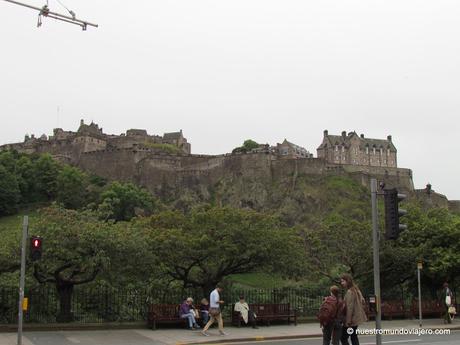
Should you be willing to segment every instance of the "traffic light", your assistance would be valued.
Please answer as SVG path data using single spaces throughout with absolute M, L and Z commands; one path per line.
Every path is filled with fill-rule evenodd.
M 386 231 L 385 236 L 387 240 L 396 240 L 399 236 L 400 232 L 408 228 L 407 226 L 399 223 L 400 217 L 405 215 L 407 210 L 399 209 L 399 203 L 407 197 L 403 194 L 398 194 L 397 189 L 393 189 L 388 189 L 384 190 L 385 214 L 385 229 Z
M 30 242 L 30 256 L 32 261 L 36 261 L 41 259 L 42 253 L 42 238 L 38 236 L 32 236 Z

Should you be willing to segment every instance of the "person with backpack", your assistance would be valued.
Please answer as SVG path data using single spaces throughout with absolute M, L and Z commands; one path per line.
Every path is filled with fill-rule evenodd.
M 318 317 L 319 322 L 323 332 L 323 345 L 330 345 L 332 340 L 332 345 L 338 345 L 339 343 L 341 329 L 342 325 L 341 320 L 341 316 L 343 313 L 343 302 L 339 297 L 340 289 L 336 286 L 330 286 L 330 295 L 325 298 L 319 310 Z
M 358 286 L 354 283 L 351 274 L 342 274 L 340 282 L 342 287 L 347 289 L 344 299 L 345 307 L 345 318 L 342 330 L 341 341 L 342 345 L 349 345 L 348 338 L 350 336 L 352 345 L 360 345 L 356 331 L 359 325 L 367 321 L 367 317 L 364 308 L 365 300 Z

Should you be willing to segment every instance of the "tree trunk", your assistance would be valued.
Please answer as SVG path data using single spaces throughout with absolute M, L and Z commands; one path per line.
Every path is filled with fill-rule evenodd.
M 56 318 L 57 322 L 73 322 L 73 314 L 71 310 L 71 304 L 74 285 L 70 283 L 64 282 L 60 282 L 56 283 L 56 286 L 59 297 L 60 303 L 60 309 L 58 314 Z
M 201 287 L 204 295 L 206 299 L 209 299 L 210 294 L 216 287 L 217 283 L 213 282 L 205 282 Z

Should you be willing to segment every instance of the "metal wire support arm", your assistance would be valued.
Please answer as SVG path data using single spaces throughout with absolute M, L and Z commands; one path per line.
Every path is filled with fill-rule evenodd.
M 62 21 L 81 26 L 84 31 L 89 26 L 98 27 L 98 24 L 91 23 L 87 21 L 81 20 L 76 18 L 75 14 L 72 10 L 68 12 L 72 15 L 70 16 L 64 15 L 59 13 L 50 11 L 47 5 L 45 5 L 41 8 L 12 0 L 3 0 L 8 2 L 35 10 L 39 12 L 39 17 L 37 26 L 41 26 L 41 16 L 43 16 Z

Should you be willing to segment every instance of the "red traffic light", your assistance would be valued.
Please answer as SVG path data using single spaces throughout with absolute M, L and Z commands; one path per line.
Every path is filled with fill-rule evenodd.
M 30 240 L 30 256 L 33 262 L 41 259 L 42 253 L 42 238 L 37 236 L 32 236 Z
M 39 248 L 41 245 L 41 240 L 37 238 L 34 238 L 32 242 L 32 246 L 35 248 Z

